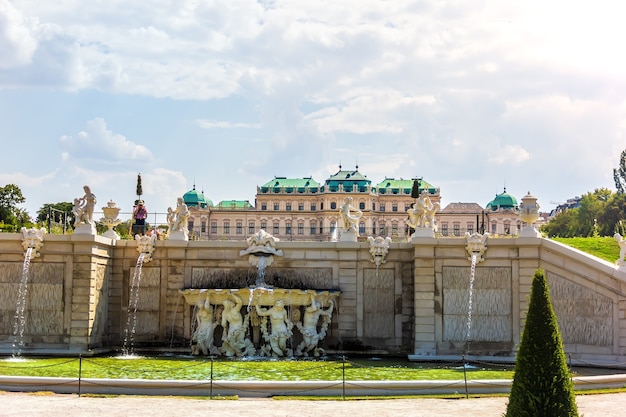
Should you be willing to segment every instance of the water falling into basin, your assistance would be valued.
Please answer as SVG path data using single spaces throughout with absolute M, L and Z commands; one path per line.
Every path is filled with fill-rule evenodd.
M 28 291 L 28 282 L 31 258 L 33 251 L 33 247 L 26 248 L 23 265 L 21 278 L 19 283 L 18 296 L 16 304 L 16 311 L 14 325 L 14 339 L 12 347 L 12 358 L 17 360 L 21 355 L 21 351 L 24 346 L 24 335 L 26 319 L 25 315 L 26 299 Z
M 472 253 L 471 258 L 471 264 L 469 284 L 469 290 L 468 311 L 467 322 L 466 345 L 466 353 L 470 351 L 472 319 L 473 303 L 474 282 L 476 266 L 478 258 L 478 253 Z
M 136 331 L 137 317 L 137 310 L 139 298 L 139 289 L 142 273 L 142 267 L 145 255 L 145 253 L 140 253 L 138 257 L 135 269 L 131 282 L 128 307 L 127 312 L 127 319 L 123 349 L 123 356 L 134 356 L 134 336 Z

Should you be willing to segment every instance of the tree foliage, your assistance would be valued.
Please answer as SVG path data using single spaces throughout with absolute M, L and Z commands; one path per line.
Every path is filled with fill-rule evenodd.
M 616 189 L 619 194 L 624 194 L 626 187 L 626 150 L 623 150 L 620 156 L 620 163 L 618 168 L 613 169 L 613 175 Z
M 73 211 L 73 202 L 59 202 L 57 203 L 45 203 L 37 212 L 37 221 L 46 226 L 54 224 L 66 225 L 67 227 L 72 228 L 75 220 L 75 217 Z
M 556 316 L 553 309 L 546 279 L 543 270 L 537 270 L 534 275 L 531 288 L 530 299 L 526 321 L 519 349 L 517 355 L 513 381 L 506 414 L 507 417 L 570 417 L 578 415 L 570 372 L 567 366 L 566 358 Z
M 17 230 L 21 227 L 30 223 L 29 215 L 26 211 L 18 206 L 26 201 L 20 188 L 14 184 L 8 184 L 3 187 L 0 187 L 0 221 L 4 226 L 4 228 L 13 231 Z

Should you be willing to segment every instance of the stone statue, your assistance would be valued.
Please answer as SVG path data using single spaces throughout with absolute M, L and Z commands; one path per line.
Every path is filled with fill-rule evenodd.
M 624 259 L 626 256 L 626 241 L 619 233 L 615 233 L 614 235 L 614 239 L 618 242 L 620 250 L 619 258 L 616 262 L 617 265 L 621 267 L 622 266 L 626 266 L 626 260 Z
M 435 214 L 439 208 L 439 203 L 437 202 L 433 203 L 430 199 L 428 192 L 424 190 L 416 201 L 412 208 L 408 210 L 409 219 L 407 220 L 407 224 L 414 229 L 421 227 L 424 228 L 436 229 L 435 218 Z
M 222 340 L 223 342 L 220 351 L 227 357 L 236 356 L 250 355 L 254 353 L 254 348 L 249 340 L 245 339 L 245 335 L 247 326 L 241 313 L 242 301 L 240 297 L 235 294 L 230 294 L 230 298 L 223 300 L 223 308 L 221 320 L 221 324 L 223 328 Z
M 188 207 L 184 202 L 183 198 L 179 197 L 177 200 L 177 205 L 176 209 L 168 208 L 167 220 L 169 227 L 168 235 L 170 240 L 188 240 L 188 221 L 190 214 Z
M 302 323 L 296 323 L 297 328 L 299 329 L 303 337 L 303 341 L 298 346 L 295 353 L 299 356 L 301 355 L 308 356 L 310 354 L 316 357 L 323 355 L 324 349 L 318 348 L 318 344 L 326 335 L 327 329 L 330 322 L 334 306 L 333 300 L 329 300 L 330 305 L 325 311 L 322 307 L 320 303 L 316 300 L 314 295 L 311 295 L 311 304 L 305 308 L 304 316 Z M 324 318 L 321 328 L 318 333 L 318 324 L 320 317 Z
M 271 326 L 271 331 L 268 336 L 267 331 L 266 320 L 264 320 L 264 325 L 261 326 L 261 330 L 266 341 L 270 340 L 271 355 L 280 357 L 292 355 L 287 350 L 286 344 L 288 339 L 292 334 L 291 330 L 293 326 L 288 317 L 287 311 L 284 307 L 284 302 L 280 299 L 275 301 L 275 305 L 268 309 L 263 309 L 257 304 L 255 304 L 257 315 L 261 317 L 269 317 Z M 261 353 L 267 354 L 270 353 L 266 350 Z
M 83 197 L 77 198 L 74 199 L 74 203 L 73 212 L 75 216 L 75 220 L 74 225 L 76 227 L 82 224 L 94 225 L 93 214 L 96 202 L 96 196 L 91 191 L 89 186 L 85 185 L 83 189 L 85 193 Z
M 177 198 L 177 206 L 175 210 L 172 210 L 172 207 L 168 208 L 168 222 L 171 231 L 187 231 L 187 224 L 190 214 L 189 210 L 182 197 Z
M 359 210 L 357 211 L 351 204 L 353 200 L 352 197 L 347 197 L 339 210 L 340 217 L 342 224 L 341 236 L 340 241 L 356 241 L 359 235 L 358 230 L 358 223 L 363 213 Z
M 217 348 L 213 345 L 214 339 L 214 330 L 218 323 L 214 321 L 214 309 L 208 298 L 205 300 L 198 300 L 196 318 L 197 327 L 192 337 L 192 355 L 207 355 L 216 353 Z
M 23 227 L 20 229 L 23 237 L 22 240 L 22 244 L 25 251 L 31 248 L 33 249 L 31 257 L 36 257 L 40 256 L 39 251 L 43 245 L 44 237 L 47 231 L 43 227 L 39 229 Z
M 386 257 L 389 251 L 389 247 L 392 239 L 388 237 L 377 236 L 376 238 L 370 236 L 367 238 L 370 245 L 369 252 L 371 256 L 371 262 L 376 264 L 377 267 L 382 264 L 386 263 Z

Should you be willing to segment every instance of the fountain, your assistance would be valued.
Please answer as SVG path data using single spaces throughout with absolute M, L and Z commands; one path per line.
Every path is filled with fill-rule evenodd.
M 127 319 L 124 336 L 123 350 L 123 356 L 134 356 L 134 336 L 136 332 L 137 318 L 137 310 L 139 299 L 139 291 L 142 275 L 142 270 L 143 264 L 151 261 L 157 235 L 145 236 L 136 235 L 135 238 L 137 242 L 137 249 L 139 253 L 130 285 L 129 297 L 129 301 L 127 309 Z
M 257 278 L 254 286 L 236 289 L 190 289 L 180 290 L 188 304 L 196 307 L 196 328 L 193 333 L 191 353 L 195 355 L 218 354 L 229 357 L 237 357 L 258 355 L 268 357 L 321 356 L 325 350 L 318 345 L 326 336 L 339 293 L 339 290 L 290 289 L 273 287 L 265 284 L 265 268 L 274 263 L 274 256 L 283 256 L 282 250 L 276 248 L 276 244 L 279 240 L 262 229 L 247 239 L 248 248 L 240 251 L 240 256 L 248 256 L 248 262 L 257 268 Z M 218 327 L 221 331 L 221 346 L 215 345 L 215 331 Z M 243 305 L 243 300 L 248 300 L 247 306 Z
M 383 238 L 381 235 L 375 238 L 370 236 L 367 239 L 369 243 L 370 247 L 369 251 L 371 256 L 370 262 L 374 263 L 376 266 L 376 272 L 377 278 L 380 265 L 386 263 L 386 257 L 389 251 L 389 247 L 391 242 L 391 238 L 387 237 Z
M 476 233 L 471 234 L 467 231 L 466 236 L 467 245 L 466 249 L 470 255 L 469 259 L 471 262 L 468 295 L 468 305 L 467 322 L 466 343 L 464 351 L 464 356 L 469 353 L 471 341 L 472 319 L 473 305 L 474 285 L 477 263 L 484 261 L 484 254 L 486 250 L 486 241 L 489 235 L 487 232 L 483 235 Z
M 14 319 L 14 327 L 12 351 L 12 358 L 16 359 L 21 356 L 21 352 L 25 344 L 24 335 L 26 320 L 25 312 L 26 308 L 26 299 L 28 292 L 28 286 L 31 258 L 40 256 L 39 251 L 43 245 L 44 236 L 46 232 L 46 228 L 37 229 L 33 228 L 27 229 L 23 226 L 21 230 L 23 236 L 22 243 L 25 250 L 21 276 L 19 283 L 18 295 L 16 303 L 16 311 Z

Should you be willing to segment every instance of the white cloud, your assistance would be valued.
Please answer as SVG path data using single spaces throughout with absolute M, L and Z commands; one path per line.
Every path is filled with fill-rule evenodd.
M 2 58 L 0 61 L 0 68 L 10 68 L 23 66 L 31 62 L 34 53 L 37 47 L 37 41 L 32 32 L 31 26 L 32 22 L 28 22 L 20 12 L 7 0 L 0 0 L 0 55 Z
M 77 160 L 82 158 L 86 158 L 97 161 L 104 164 L 137 163 L 143 166 L 153 161 L 153 154 L 147 147 L 135 143 L 129 140 L 121 134 L 117 134 L 108 129 L 105 121 L 101 118 L 96 118 L 86 123 L 86 130 L 81 131 L 74 135 L 63 135 L 59 140 L 62 148 L 66 150 L 64 153 L 64 159 L 70 157 Z
M 257 123 L 240 123 L 224 121 L 213 120 L 205 119 L 196 119 L 195 122 L 199 127 L 206 129 L 257 129 L 261 128 L 261 124 Z

